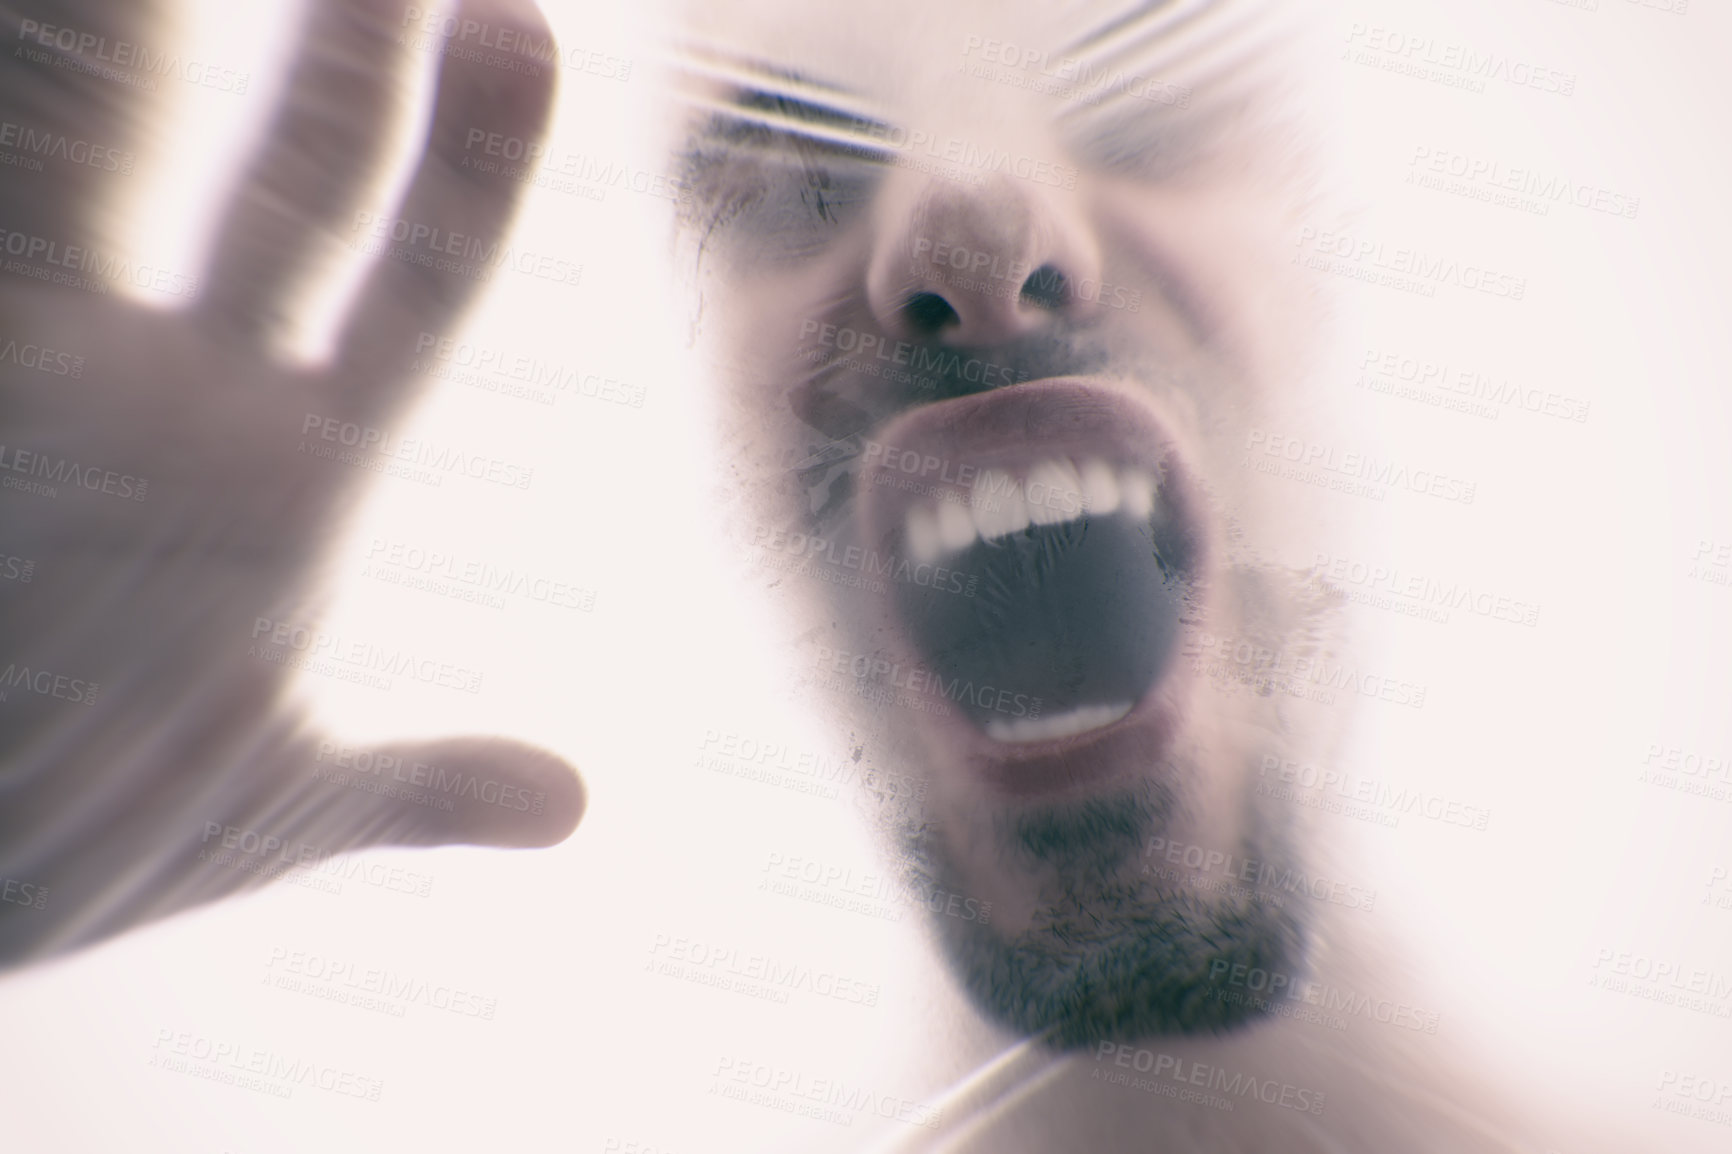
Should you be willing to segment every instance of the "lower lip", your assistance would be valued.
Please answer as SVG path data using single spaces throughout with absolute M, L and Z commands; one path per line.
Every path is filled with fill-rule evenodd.
M 1099 729 L 1054 741 L 1019 744 L 1000 743 L 980 732 L 968 720 L 944 719 L 932 724 L 935 751 L 949 763 L 960 764 L 968 775 L 1000 793 L 1018 797 L 1047 796 L 1092 790 L 1145 773 L 1163 761 L 1181 727 L 1181 661 L 1176 661 L 1125 718 Z
M 963 462 L 982 468 L 1027 455 L 1030 442 L 1071 456 L 1104 455 L 1124 460 L 1161 460 L 1177 481 L 1177 509 L 1194 527 L 1201 524 L 1170 433 L 1141 400 L 1105 382 L 1062 377 L 926 406 L 890 422 L 875 434 L 881 444 L 949 464 Z M 948 766 L 999 794 L 1018 797 L 1044 797 L 1094 790 L 1147 772 L 1163 761 L 1180 731 L 1192 675 L 1182 654 L 1186 629 L 1178 653 L 1125 717 L 1098 729 L 1048 741 L 1009 744 L 991 739 L 958 710 L 949 717 L 919 715 L 915 722 L 942 772 Z M 880 542 L 899 527 L 908 502 L 878 480 L 887 470 L 879 459 L 862 471 L 860 524 L 868 541 Z M 886 607 L 880 636 L 891 639 L 892 659 L 908 667 L 922 664 L 895 611 Z M 1205 550 L 1198 548 L 1194 572 L 1206 572 Z

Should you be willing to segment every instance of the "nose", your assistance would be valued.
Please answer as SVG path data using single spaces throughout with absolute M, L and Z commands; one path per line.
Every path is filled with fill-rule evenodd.
M 897 336 L 967 346 L 988 345 L 1027 336 L 1062 320 L 1077 321 L 1091 308 L 1079 286 L 1099 281 L 1100 251 L 1075 193 L 1034 184 L 1000 173 L 974 185 L 898 169 L 879 194 L 867 275 L 867 298 L 879 324 Z

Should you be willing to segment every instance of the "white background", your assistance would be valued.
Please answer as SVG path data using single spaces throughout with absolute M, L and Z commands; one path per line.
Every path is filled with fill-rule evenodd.
M 662 1151 L 855 1147 L 884 1124 L 864 1117 L 843 1130 L 708 1095 L 719 1060 L 749 1057 L 927 1102 L 977 1059 L 945 976 L 925 959 L 917 925 L 838 913 L 755 889 L 773 853 L 878 870 L 847 796 L 824 800 L 695 768 L 708 733 L 728 731 L 834 757 L 827 735 L 778 701 L 756 618 L 708 558 L 702 386 L 683 350 L 686 307 L 669 295 L 664 202 L 615 188 L 600 202 L 548 190 L 530 195 L 516 241 L 585 264 L 576 289 L 506 276 L 467 323 L 470 338 L 644 386 L 642 410 L 569 396 L 549 408 L 449 383 L 434 389 L 413 430 L 537 467 L 529 490 L 382 483 L 349 541 L 333 546 L 334 626 L 360 622 L 379 644 L 415 642 L 487 674 L 481 697 L 307 684 L 333 728 L 355 738 L 499 730 L 550 745 L 582 767 L 592 800 L 584 826 L 562 847 L 528 854 L 459 849 L 378 855 L 434 876 L 429 898 L 346 883 L 340 896 L 283 884 L 0 982 L 0 1096 L 9 1150 L 268 1153 L 322 1149 L 604 1151 L 612 1140 Z M 1527 280 L 1520 303 L 1442 286 L 1435 298 L 1355 286 L 1347 353 L 1384 348 L 1588 401 L 1581 424 L 1504 407 L 1494 421 L 1357 389 L 1390 455 L 1478 483 L 1471 506 L 1398 491 L 1369 511 L 1378 562 L 1539 604 L 1532 629 L 1457 610 L 1446 625 L 1366 608 L 1357 617 L 1391 673 L 1429 686 L 1424 710 L 1362 704 L 1351 762 L 1369 776 L 1416 782 L 1493 811 L 1485 833 L 1408 820 L 1397 831 L 1355 827 L 1386 918 L 1416 944 L 1413 981 L 1513 1094 L 1608 1102 L 1666 1151 L 1724 1149 L 1732 1129 L 1651 1109 L 1663 1070 L 1732 1081 L 1732 1021 L 1586 988 L 1602 947 L 1732 975 L 1732 911 L 1703 905 L 1712 868 L 1732 865 L 1732 804 L 1637 781 L 1651 743 L 1727 758 L 1732 587 L 1689 576 L 1698 541 L 1732 542 L 1728 294 L 1732 239 L 1723 208 L 1732 180 L 1724 132 L 1732 17 L 1698 0 L 1682 15 L 1619 0 L 1585 11 L 1548 0 L 1402 1 L 1320 12 L 1347 51 L 1355 22 L 1494 51 L 1578 77 L 1569 97 L 1493 82 L 1480 94 L 1339 60 L 1338 138 L 1363 209 L 1352 235 L 1503 269 Z M 635 61 L 627 83 L 567 71 L 552 144 L 663 172 L 654 126 L 655 24 L 572 4 L 550 9 L 560 39 Z M 174 163 L 138 188 L 139 248 L 186 268 L 271 94 L 262 82 L 245 98 L 176 93 L 188 131 Z M 562 577 L 598 593 L 591 614 L 515 600 L 495 611 L 361 579 L 365 546 L 378 534 Z M 644 972 L 657 936 L 692 938 L 881 985 L 876 1010 L 800 993 L 777 1005 Z M 1420 146 L 1497 159 L 1641 198 L 1635 220 L 1556 203 L 1543 217 L 1405 183 Z M 380 1102 L 354 1101 L 304 1085 L 285 1101 L 149 1066 L 161 1030 L 278 1052 L 384 1081 Z M 400 1018 L 265 986 L 272 950 L 316 954 L 498 999 L 490 1022 L 410 1004 Z M 265 78 L 280 68 L 293 12 L 256 16 L 212 0 L 187 25 L 204 51 Z

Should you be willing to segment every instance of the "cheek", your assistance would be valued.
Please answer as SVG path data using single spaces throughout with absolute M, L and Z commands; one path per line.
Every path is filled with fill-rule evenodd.
M 1205 350 L 1228 370 L 1243 392 L 1260 394 L 1290 378 L 1294 361 L 1311 345 L 1323 315 L 1307 278 L 1293 261 L 1292 240 L 1298 228 L 1286 204 L 1275 193 L 1217 182 L 1156 189 L 1116 182 L 1104 185 L 1094 196 L 1094 209 L 1120 277 L 1151 291 L 1141 310 L 1167 313 L 1176 327 L 1178 338 Z
M 1108 274 L 1147 290 L 1139 316 L 1127 319 L 1171 367 L 1162 402 L 1174 409 L 1189 408 L 1202 472 L 1220 515 L 1237 525 L 1247 551 L 1287 553 L 1309 538 L 1321 498 L 1315 487 L 1257 471 L 1258 462 L 1280 466 L 1285 462 L 1260 451 L 1275 436 L 1312 443 L 1355 443 L 1346 430 L 1320 415 L 1330 405 L 1323 366 L 1332 350 L 1323 297 L 1292 258 L 1289 216 L 1278 197 L 1251 189 L 1216 186 L 1157 190 L 1120 185 L 1102 188 L 1095 209 L 1112 256 Z

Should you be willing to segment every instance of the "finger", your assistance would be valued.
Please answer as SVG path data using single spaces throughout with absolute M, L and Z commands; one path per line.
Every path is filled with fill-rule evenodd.
M 318 806 L 345 828 L 345 843 L 420 846 L 467 844 L 512 848 L 546 847 L 564 841 L 578 825 L 586 807 L 586 792 L 576 770 L 557 755 L 521 743 L 499 738 L 458 738 L 418 744 L 354 748 L 327 741 L 320 744 L 308 773 L 307 790 L 324 787 Z M 344 796 L 342 819 L 327 807 L 333 796 Z
M 447 41 L 441 63 L 436 99 L 425 149 L 403 202 L 376 240 L 382 247 L 339 343 L 339 362 L 364 373 L 399 375 L 419 333 L 444 331 L 500 266 L 506 236 L 522 186 L 502 171 L 484 171 L 474 163 L 473 142 L 493 133 L 534 145 L 542 141 L 551 113 L 556 83 L 551 31 L 529 0 L 465 0 L 456 15 L 458 24 L 489 28 L 493 42 L 514 45 L 514 51 L 475 51 Z M 362 394 L 349 391 L 342 399 L 351 406 L 363 406 L 357 416 L 375 416 L 392 399 L 378 392 Z
M 398 44 L 405 9 L 401 0 L 316 0 L 304 23 L 300 48 L 275 119 L 216 238 L 204 308 L 219 321 L 249 335 L 272 333 L 281 327 L 302 277 L 321 263 L 333 240 L 344 233 L 389 141 Z
M 70 853 L 37 853 L 29 843 L 0 854 L 0 874 L 29 888 L 30 902 L 0 903 L 0 970 L 53 956 L 220 898 L 256 889 L 369 847 L 468 844 L 519 849 L 557 844 L 573 832 L 586 810 L 586 792 L 574 768 L 551 753 L 502 739 L 455 739 L 417 745 L 356 749 L 330 742 L 310 742 L 293 720 L 279 714 L 273 721 L 237 722 L 227 735 L 200 742 L 196 756 L 161 773 L 147 767 L 154 750 L 115 752 L 98 760 L 109 769 L 100 780 L 80 783 L 103 794 L 99 804 L 51 833 L 50 841 L 74 844 Z M 217 763 L 260 771 L 237 777 L 218 772 L 193 772 L 209 755 Z M 236 709 L 239 716 L 257 716 L 259 701 L 250 699 Z M 146 746 L 169 735 L 165 724 Z
M 0 71 L 0 120 L 6 127 L 0 153 L 6 154 L 0 173 L 0 219 L 6 228 L 59 244 L 110 247 L 119 239 L 105 224 L 105 206 L 126 192 L 143 136 L 139 129 L 156 98 L 150 94 L 176 78 L 163 74 L 165 54 L 172 51 L 164 0 L 13 0 L 0 7 L 0 32 L 5 56 Z

